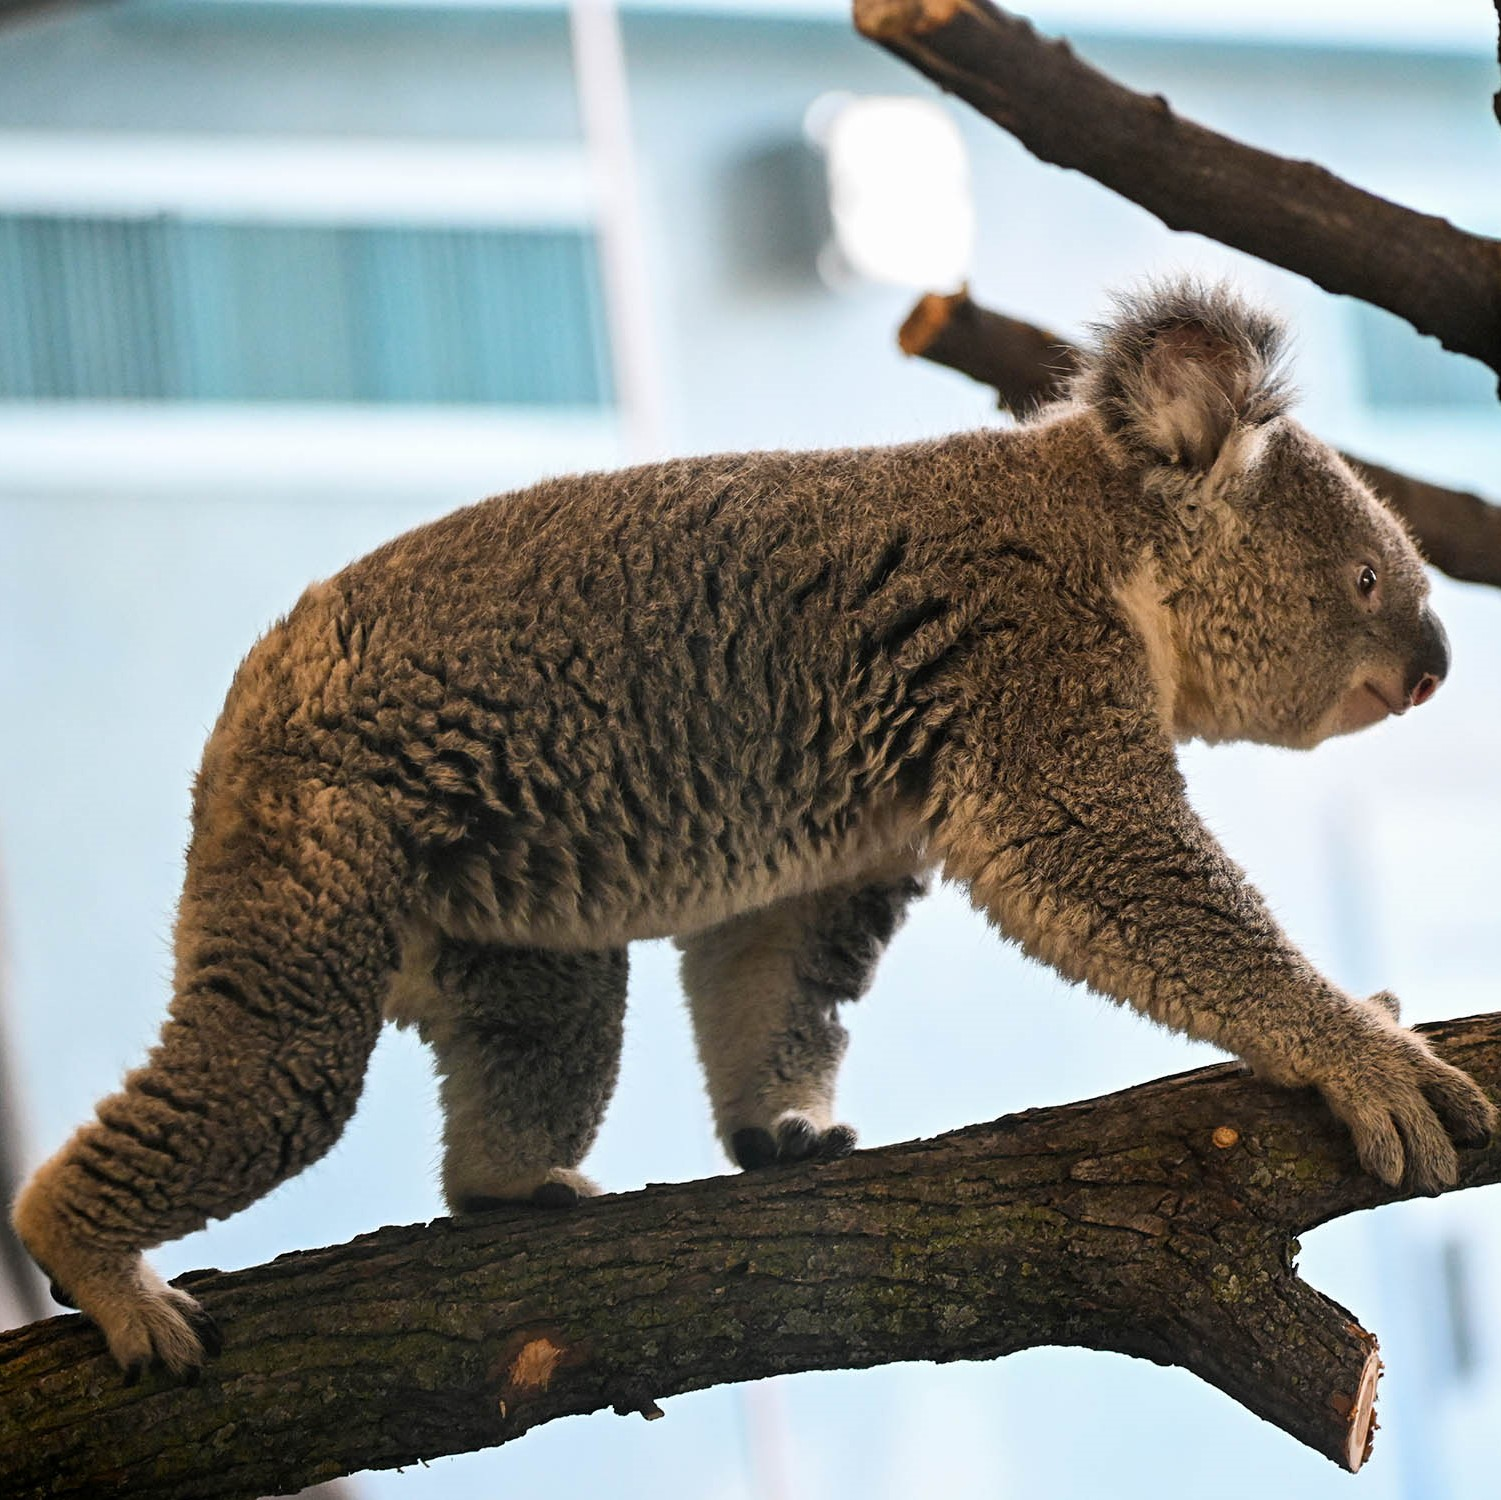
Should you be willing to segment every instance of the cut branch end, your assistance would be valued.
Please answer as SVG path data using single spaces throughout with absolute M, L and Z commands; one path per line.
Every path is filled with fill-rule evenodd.
M 1350 1411 L 1345 1457 L 1346 1467 L 1352 1474 L 1358 1472 L 1371 1453 L 1377 1424 L 1375 1420 L 1375 1405 L 1377 1386 L 1382 1369 L 1382 1363 L 1374 1344 L 1364 1366 L 1355 1398 Z
M 957 306 L 968 300 L 967 288 L 956 293 L 947 295 L 931 292 L 923 295 L 903 322 L 898 332 L 898 344 L 904 354 L 915 357 L 926 354 L 934 342 L 948 325 Z
M 853 17 L 857 30 L 866 37 L 880 41 L 919 36 L 948 24 L 963 7 L 963 0 L 854 0 Z

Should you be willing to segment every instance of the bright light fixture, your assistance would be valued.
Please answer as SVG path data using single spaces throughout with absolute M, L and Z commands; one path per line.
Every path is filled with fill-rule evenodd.
M 967 154 L 957 126 L 943 105 L 917 97 L 859 97 L 848 94 L 827 94 L 814 101 L 804 118 L 807 135 L 825 154 L 834 239 L 820 257 L 820 270 L 833 285 L 853 277 L 916 289 L 945 291 L 957 289 L 967 278 L 974 243 L 974 214 Z

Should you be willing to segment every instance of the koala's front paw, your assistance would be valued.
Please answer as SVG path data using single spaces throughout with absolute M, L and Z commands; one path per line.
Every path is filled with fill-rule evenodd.
M 856 1144 L 856 1134 L 849 1125 L 837 1124 L 821 1130 L 807 1116 L 788 1113 L 777 1122 L 775 1135 L 764 1127 L 746 1127 L 734 1132 L 731 1139 L 732 1152 L 737 1163 L 742 1169 L 749 1170 L 812 1159 L 831 1160 L 851 1154 Z
M 1350 1129 L 1362 1166 L 1391 1187 L 1404 1183 L 1413 1191 L 1432 1195 L 1456 1183 L 1459 1163 L 1455 1149 L 1485 1146 L 1496 1130 L 1499 1114 L 1490 1099 L 1466 1073 L 1440 1060 L 1420 1037 L 1389 1022 L 1389 1008 L 1380 1004 L 1381 1019 L 1356 1017 L 1355 1034 L 1344 1039 L 1339 1061 L 1315 1081 L 1332 1110 Z

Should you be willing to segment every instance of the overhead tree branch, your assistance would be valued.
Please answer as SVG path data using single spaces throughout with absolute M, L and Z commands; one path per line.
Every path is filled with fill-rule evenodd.
M 1074 344 L 1036 325 L 980 307 L 963 291 L 948 295 L 929 293 L 919 300 L 897 334 L 901 350 L 955 370 L 995 389 L 1001 407 L 1021 415 L 1062 395 L 1078 361 Z M 1405 519 L 1430 563 L 1456 579 L 1501 586 L 1501 508 L 1475 495 L 1420 480 L 1347 452 L 1344 456 L 1395 511 Z
M 0 0 L 0 27 L 14 20 L 27 20 L 45 13 L 77 8 L 82 0 Z M 90 0 L 90 3 L 102 3 L 102 0 Z
M 1501 65 L 1501 0 L 1494 0 L 1495 8 L 1497 13 L 1498 31 L 1498 40 L 1497 51 L 1498 65 Z M 1501 124 L 1501 89 L 1493 95 L 1493 111 L 1499 124 Z
M 1044 1343 L 1113 1350 L 1189 1369 L 1342 1467 L 1357 1470 L 1369 1452 L 1378 1361 L 1374 1336 L 1295 1274 L 1296 1234 L 1318 1223 L 1400 1197 L 1358 1170 L 1348 1139 L 1314 1095 L 1271 1089 L 1229 1064 L 1164 1079 L 1102 1099 L 1024 1113 L 946 1136 L 857 1154 L 841 1162 L 667 1186 L 594 1200 L 569 1215 L 521 1210 L 383 1231 L 341 1247 L 292 1255 L 251 1271 L 182 1278 L 222 1325 L 226 1347 L 193 1388 L 152 1377 L 129 1389 L 81 1318 L 60 1318 L 0 1337 L 0 1489 L 9 1497 L 253 1497 L 364 1468 L 381 1468 L 503 1443 L 559 1416 L 601 1410 L 659 1416 L 658 1400 L 681 1392 L 788 1372 L 917 1360 L 988 1359 Z M 1501 1094 L 1501 1014 L 1420 1028 L 1449 1060 Z M 1501 1181 L 1501 1144 L 1466 1157 L 1462 1186 Z
M 1445 220 L 1397 205 L 1351 185 L 1321 167 L 1250 148 L 1176 115 L 1165 98 L 1135 93 L 1079 60 L 1065 42 L 1044 39 L 1026 22 L 983 0 L 853 0 L 858 30 L 994 120 L 1042 160 L 1081 171 L 1150 211 L 1173 229 L 1194 231 L 1308 277 L 1329 291 L 1355 296 L 1396 313 L 1455 352 L 1472 355 L 1501 374 L 1501 241 L 1466 233 Z

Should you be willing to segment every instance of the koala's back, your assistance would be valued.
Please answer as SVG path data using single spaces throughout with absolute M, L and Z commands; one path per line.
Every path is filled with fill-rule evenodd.
M 1012 573 L 1036 573 L 1037 555 L 1015 546 L 998 570 L 960 511 L 931 501 L 933 468 L 951 467 L 957 495 L 986 438 L 898 449 L 738 456 L 554 481 L 470 507 L 395 540 L 313 589 L 245 662 L 205 760 L 204 785 L 247 756 L 262 768 L 361 787 L 414 855 L 422 899 L 448 932 L 494 941 L 589 945 L 677 931 L 861 866 L 916 835 L 925 783 L 951 711 L 944 692 Z M 915 510 L 907 500 L 915 465 L 923 465 L 929 503 Z

